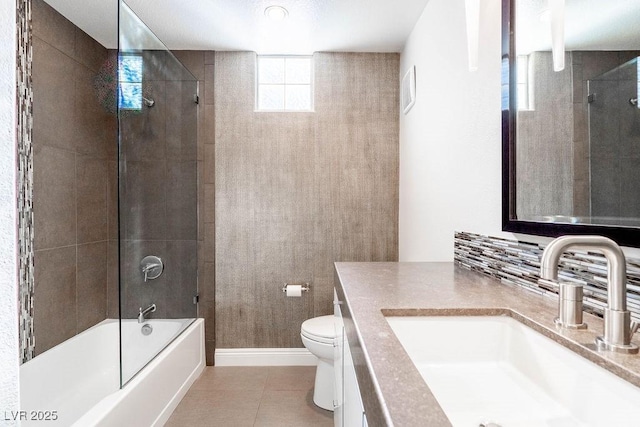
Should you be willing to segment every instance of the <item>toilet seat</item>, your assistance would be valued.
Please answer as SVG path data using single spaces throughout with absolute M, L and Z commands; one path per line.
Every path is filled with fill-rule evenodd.
M 301 326 L 301 334 L 307 338 L 314 341 L 325 344 L 333 344 L 336 337 L 335 328 L 335 319 L 333 315 L 328 315 L 309 319 L 303 322 Z

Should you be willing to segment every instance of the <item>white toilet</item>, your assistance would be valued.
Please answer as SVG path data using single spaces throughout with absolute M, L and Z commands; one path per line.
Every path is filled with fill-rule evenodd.
M 315 380 L 314 395 L 313 400 L 316 405 L 327 410 L 333 411 L 334 407 L 334 341 L 336 336 L 334 324 L 335 318 L 332 314 L 309 319 L 303 322 L 301 328 L 301 337 L 304 344 L 307 349 L 318 358 Z

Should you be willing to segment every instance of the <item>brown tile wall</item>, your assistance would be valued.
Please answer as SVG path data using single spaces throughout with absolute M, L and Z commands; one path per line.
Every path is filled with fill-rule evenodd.
M 120 115 L 120 193 L 121 314 L 123 318 L 136 318 L 140 307 L 156 304 L 157 310 L 149 316 L 154 318 L 196 318 L 196 305 L 192 302 L 197 289 L 198 203 L 197 178 L 198 158 L 197 135 L 198 105 L 193 101 L 197 91 L 197 82 L 169 52 L 157 50 L 143 51 L 143 96 L 156 101 L 152 108 L 144 106 L 141 111 Z M 155 255 L 163 260 L 164 270 L 161 276 L 145 283 L 140 261 L 147 255 Z
M 198 238 L 197 242 L 198 254 L 198 289 L 200 300 L 198 307 L 198 317 L 205 318 L 205 335 L 207 364 L 212 365 L 215 347 L 215 306 L 214 221 L 215 166 L 214 123 L 214 98 L 213 94 L 214 84 L 214 63 L 215 53 L 211 51 L 173 51 L 174 55 L 181 61 L 198 80 L 199 88 L 199 96 L 197 133 L 198 195 Z
M 109 258 L 109 239 L 117 239 L 117 197 L 113 198 L 116 182 L 116 117 L 104 110 L 98 101 L 93 86 L 93 78 L 109 55 L 106 49 L 41 0 L 33 0 L 33 88 L 34 94 L 33 129 L 34 151 L 34 234 L 35 262 L 34 328 L 37 355 L 106 318 L 108 299 L 107 287 L 109 271 L 113 272 L 117 256 Z
M 299 326 L 304 319 L 331 312 L 334 259 L 372 261 L 397 259 L 398 95 L 397 91 L 398 55 L 350 54 L 316 54 L 316 113 L 254 113 L 254 54 L 201 51 L 174 51 L 175 56 L 198 78 L 199 91 L 197 146 L 198 178 L 198 316 L 205 318 L 207 364 L 213 364 L 214 347 L 300 347 Z M 301 299 L 287 300 L 279 290 L 284 280 L 291 281 L 312 280 L 314 292 Z M 251 199 L 251 205 L 228 207 L 227 185 Z M 240 243 L 229 232 L 244 236 L 245 252 L 241 255 L 232 245 Z M 224 167 L 223 185 L 216 188 L 216 170 Z M 215 238 L 220 229 L 227 233 L 216 246 Z M 216 214 L 227 221 L 216 230 Z M 243 177 L 237 166 L 249 171 L 250 178 Z M 231 281 L 221 282 L 222 274 L 236 277 Z M 246 215 L 254 219 L 243 230 Z M 216 207 L 215 196 L 227 208 Z M 351 144 L 344 144 L 344 135 L 348 135 Z M 224 284 L 216 289 L 216 282 Z
M 620 74 L 615 82 L 592 82 L 591 93 L 596 93 L 596 101 L 591 105 L 595 114 L 590 121 L 588 97 L 589 93 L 588 81 L 597 77 L 615 68 L 640 55 L 640 51 L 582 51 L 572 53 L 574 125 L 574 208 L 577 215 L 587 215 L 611 217 L 628 217 L 635 218 L 640 207 L 640 199 L 635 190 L 638 177 L 636 165 L 639 155 L 635 150 L 640 140 L 640 133 L 636 124 L 637 112 L 627 101 L 636 94 L 637 78 L 637 68 L 629 66 L 630 75 Z M 621 86 L 604 88 L 608 84 Z
M 255 54 L 246 52 L 215 52 L 215 64 L 205 70 L 206 75 L 214 71 L 215 129 L 210 121 L 212 108 L 205 109 L 207 143 L 215 130 L 215 153 L 205 151 L 205 174 L 213 172 L 206 165 L 207 159 L 215 158 L 215 172 L 205 185 L 205 270 L 215 275 L 215 345 L 219 348 L 268 347 L 303 347 L 299 336 L 301 323 L 307 318 L 332 313 L 333 261 L 396 261 L 398 256 L 397 240 L 398 204 L 398 94 L 399 56 L 395 54 L 315 53 L 315 112 L 267 113 L 254 111 Z M 284 282 L 297 283 L 309 281 L 313 289 L 301 298 L 286 298 L 281 291 Z M 215 233 L 215 258 L 210 255 L 212 241 L 206 240 Z M 207 108 L 212 89 L 206 80 Z M 216 195 L 215 205 L 206 197 Z

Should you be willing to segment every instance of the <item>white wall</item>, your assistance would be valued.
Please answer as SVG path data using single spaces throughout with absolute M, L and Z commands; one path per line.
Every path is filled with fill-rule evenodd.
M 455 231 L 466 231 L 512 238 L 513 234 L 501 233 L 501 116 L 500 107 L 501 9 L 500 0 L 484 0 L 482 4 L 478 71 L 470 73 L 468 66 L 464 0 L 430 0 L 412 32 L 401 55 L 401 75 L 412 65 L 416 66 L 416 103 L 407 116 L 400 114 L 400 175 L 399 254 L 400 261 L 451 261 L 453 257 L 453 237 Z
M 16 236 L 16 136 L 15 107 L 16 63 L 15 59 L 16 45 L 16 1 L 0 1 L 0 8 L 0 374 L 0 424 L 4 426 L 15 425 L 17 423 L 5 420 L 5 411 L 9 412 L 18 410 L 19 396 L 18 369 L 18 308 Z
M 401 56 L 401 78 L 410 66 L 416 65 L 416 102 L 409 114 L 400 117 L 400 196 L 399 219 L 399 261 L 451 261 L 453 257 L 453 237 L 455 231 L 465 231 L 544 244 L 552 239 L 544 237 L 506 233 L 501 231 L 501 117 L 500 107 L 501 0 L 482 0 L 480 29 L 479 67 L 477 72 L 468 71 L 466 31 L 464 0 L 430 0 L 409 37 Z M 627 257 L 640 258 L 640 248 L 623 248 Z

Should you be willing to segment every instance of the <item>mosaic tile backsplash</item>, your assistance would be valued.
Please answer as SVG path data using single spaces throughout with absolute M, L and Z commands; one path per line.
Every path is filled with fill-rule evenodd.
M 557 286 L 549 282 L 539 280 L 540 261 L 544 246 L 537 244 L 486 236 L 465 232 L 456 232 L 454 242 L 454 262 L 461 266 L 494 277 L 502 282 L 519 286 L 526 290 L 548 296 L 557 295 Z M 601 253 L 570 250 L 561 257 L 559 269 L 559 281 L 583 284 L 584 294 L 584 310 L 602 317 L 603 309 L 607 307 L 607 261 Z M 627 307 L 635 321 L 640 319 L 640 260 L 627 257 Z
M 21 363 L 28 361 L 34 356 L 35 342 L 33 323 L 34 271 L 34 255 L 33 244 L 34 240 L 33 213 L 33 157 L 32 140 L 33 118 L 32 57 L 31 8 L 31 0 L 17 0 L 16 6 L 17 12 L 17 27 L 18 31 L 17 40 L 17 107 L 18 189 L 18 198 L 17 202 L 18 216 L 19 248 L 19 281 L 20 303 L 19 324 L 20 358 Z

